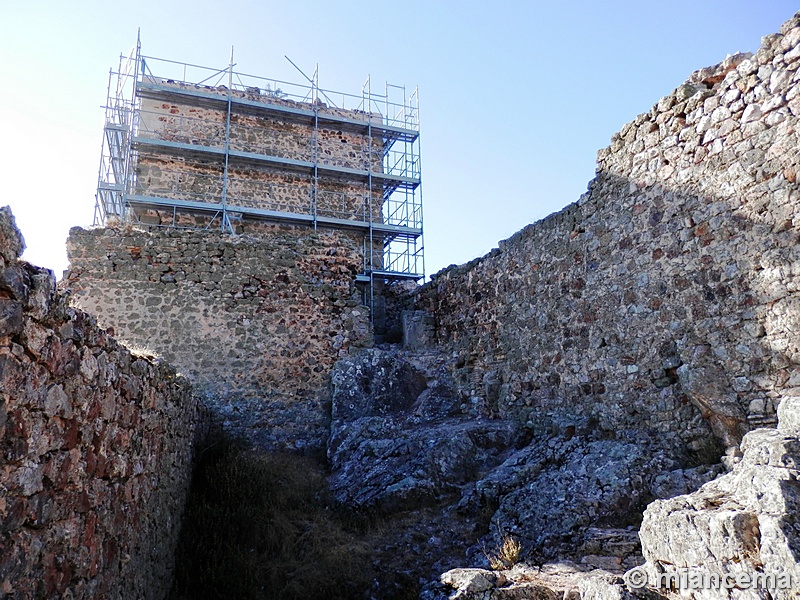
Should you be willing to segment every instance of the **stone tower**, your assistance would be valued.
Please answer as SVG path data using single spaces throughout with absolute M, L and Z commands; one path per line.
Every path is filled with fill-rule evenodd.
M 421 279 L 423 270 L 417 94 L 389 84 L 376 94 L 368 80 L 359 96 L 329 92 L 318 87 L 316 75 L 303 86 L 236 73 L 232 63 L 220 71 L 142 56 L 139 44 L 112 75 L 93 230 L 73 229 L 68 243 L 71 267 L 66 279 L 81 304 L 121 338 L 161 353 L 195 381 L 230 428 L 242 428 L 259 445 L 316 445 L 321 441 L 327 373 L 335 359 L 352 347 L 368 345 L 383 332 L 382 288 L 391 281 Z

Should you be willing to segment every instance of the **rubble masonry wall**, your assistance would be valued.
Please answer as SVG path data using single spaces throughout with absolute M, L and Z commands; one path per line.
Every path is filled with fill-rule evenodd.
M 610 432 L 643 427 L 680 437 L 689 447 L 702 452 L 710 428 L 729 447 L 751 426 L 775 424 L 775 398 L 800 385 L 800 217 L 800 190 L 797 179 L 800 168 L 800 19 L 797 15 L 776 34 L 764 38 L 762 47 L 751 59 L 738 54 L 719 65 L 693 73 L 689 80 L 613 136 L 611 146 L 599 152 L 597 175 L 579 201 L 514 235 L 485 257 L 438 272 L 417 294 L 416 306 L 435 315 L 437 342 L 456 356 L 458 374 L 475 396 L 487 399 L 499 413 L 513 415 L 535 427 L 549 427 L 546 416 L 566 413 L 593 419 Z
M 0 596 L 11 598 L 162 598 L 169 588 L 182 513 L 190 478 L 194 441 L 203 429 L 204 419 L 188 382 L 158 360 L 132 352 L 118 343 L 87 314 L 69 306 L 65 295 L 57 292 L 53 273 L 18 260 L 23 243 L 9 210 L 0 208 L 0 465 Z
M 337 358 L 354 348 L 372 344 L 369 310 L 363 306 L 354 279 L 362 267 L 358 244 L 343 232 L 290 229 L 256 237 L 236 236 L 205 230 L 71 229 L 68 245 L 71 267 L 62 284 L 71 289 L 76 302 L 124 340 L 159 353 L 189 378 L 228 430 L 264 448 L 321 449 L 327 436 L 329 371 Z

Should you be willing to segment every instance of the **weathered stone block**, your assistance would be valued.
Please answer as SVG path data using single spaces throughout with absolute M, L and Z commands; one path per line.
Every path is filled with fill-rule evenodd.
M 9 206 L 0 208 L 0 257 L 7 263 L 13 262 L 19 258 L 25 249 L 25 243 L 21 233 L 18 229 L 12 213 Z

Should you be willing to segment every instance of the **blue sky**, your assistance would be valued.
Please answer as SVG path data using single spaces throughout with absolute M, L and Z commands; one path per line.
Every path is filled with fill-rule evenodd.
M 310 74 L 318 62 L 321 87 L 358 94 L 366 77 L 420 88 L 422 169 L 427 273 L 483 255 L 520 228 L 576 200 L 594 175 L 596 151 L 609 143 L 611 135 L 682 83 L 693 70 L 719 62 L 729 53 L 757 50 L 762 36 L 776 31 L 800 6 L 783 0 L 575 1 L 444 2 L 409 0 L 394 3 L 360 0 L 285 2 L 206 1 L 182 2 L 142 0 L 120 4 L 104 1 L 0 0 L 0 205 L 10 204 L 29 245 L 25 258 L 60 273 L 66 266 L 64 243 L 70 226 L 91 224 L 109 68 L 135 43 L 137 28 L 141 28 L 143 54 L 223 68 L 234 45 L 237 71 L 298 82 L 300 78 L 284 54 Z

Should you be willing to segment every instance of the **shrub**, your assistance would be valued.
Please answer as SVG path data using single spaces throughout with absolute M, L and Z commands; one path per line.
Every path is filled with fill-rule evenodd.
M 522 548 L 521 543 L 509 534 L 503 534 L 499 543 L 494 552 L 487 552 L 484 547 L 484 554 L 489 562 L 490 566 L 493 570 L 504 570 L 509 569 L 519 562 Z

